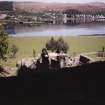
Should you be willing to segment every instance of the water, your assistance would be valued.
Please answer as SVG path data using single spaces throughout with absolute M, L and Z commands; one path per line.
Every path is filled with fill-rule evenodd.
M 9 25 L 5 28 L 6 32 L 8 32 L 10 35 L 18 37 L 25 36 L 25 37 L 32 36 L 71 36 L 86 35 L 92 35 L 101 34 L 105 34 L 105 24 L 103 23 L 99 23 L 95 24 L 97 23 L 92 24 L 94 23 L 90 23 L 88 24 L 79 24 L 63 25 L 43 25 L 37 26 L 21 25 Z

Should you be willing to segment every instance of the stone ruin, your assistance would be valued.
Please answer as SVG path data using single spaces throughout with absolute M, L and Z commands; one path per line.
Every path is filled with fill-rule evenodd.
M 8 66 L 6 66 L 0 65 L 0 76 L 3 77 L 10 77 L 11 75 L 14 76 L 14 72 L 16 72 L 16 68 L 12 68 Z
M 96 54 L 97 58 L 98 57 L 104 58 L 105 56 L 105 47 L 102 47 L 102 51 L 98 51 Z
M 105 56 L 105 52 L 101 51 L 98 51 L 96 55 L 97 57 L 101 57 L 104 58 Z
M 31 58 L 23 58 L 22 60 L 18 61 L 16 65 L 18 68 L 19 69 L 23 67 L 27 68 L 29 70 L 37 70 L 35 71 L 40 70 L 44 70 L 42 71 L 47 70 L 52 70 L 50 71 L 54 70 L 53 71 L 55 70 L 56 71 L 63 68 L 68 68 L 81 65 L 83 64 L 90 63 L 91 61 L 91 59 L 83 55 L 79 55 L 73 58 L 64 53 L 60 52 L 62 53 L 51 52 L 47 52 L 47 50 L 45 49 L 43 49 L 41 55 L 40 53 L 37 57 Z

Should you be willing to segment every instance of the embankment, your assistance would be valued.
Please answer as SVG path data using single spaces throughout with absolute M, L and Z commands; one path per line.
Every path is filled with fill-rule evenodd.
M 49 72 L 43 73 L 39 72 L 32 75 L 25 76 L 6 78 L 0 78 L 0 105 L 40 105 L 44 104 L 53 105 L 75 105 L 73 104 L 91 105 L 96 104 L 96 103 L 101 105 L 102 103 L 105 104 L 105 85 L 104 87 L 105 79 L 105 69 L 104 71 L 105 66 L 105 62 L 95 62 L 97 63 L 93 63 L 90 65 L 88 64 L 81 66 L 73 68 L 68 72 L 68 69 L 65 69 L 66 72 Z

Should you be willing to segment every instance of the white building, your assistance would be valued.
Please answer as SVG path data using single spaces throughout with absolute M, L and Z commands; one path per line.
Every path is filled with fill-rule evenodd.
M 0 20 L 2 20 L 6 18 L 8 16 L 5 14 L 0 14 Z

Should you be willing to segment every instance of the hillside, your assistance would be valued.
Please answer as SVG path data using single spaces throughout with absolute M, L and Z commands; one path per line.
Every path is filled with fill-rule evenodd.
M 105 12 L 105 3 L 101 2 L 94 2 L 81 4 L 79 3 L 52 3 L 36 2 L 14 2 L 4 1 L 0 1 L 0 9 L 1 11 L 10 10 L 8 11 L 15 10 L 22 10 L 30 12 L 42 12 L 51 10 L 58 11 L 63 11 L 68 9 L 72 9 L 79 10 L 81 12 L 92 12 L 90 11 L 94 12 L 98 12 L 102 11 L 100 12 Z
M 50 10 L 61 11 L 68 9 L 75 9 L 81 11 L 81 12 L 83 11 L 87 12 L 85 11 L 105 11 L 105 3 L 99 2 L 95 2 L 84 4 L 80 4 L 74 3 L 76 4 L 72 3 L 49 3 L 35 2 L 14 2 L 13 6 L 15 10 L 23 10 L 33 12 L 39 12 L 46 11 Z
M 5 1 L 0 1 L 0 11 L 12 11 L 13 9 L 13 2 Z

